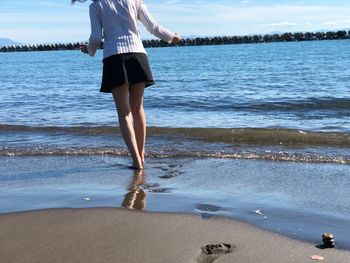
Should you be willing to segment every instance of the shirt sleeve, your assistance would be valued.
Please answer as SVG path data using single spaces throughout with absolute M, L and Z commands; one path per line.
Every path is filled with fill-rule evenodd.
M 89 12 L 90 16 L 91 28 L 91 34 L 89 39 L 88 48 L 88 52 L 90 56 L 95 56 L 97 49 L 99 48 L 102 41 L 103 36 L 102 29 L 102 24 L 99 10 L 97 5 L 96 4 L 92 4 L 91 3 Z
M 146 6 L 143 2 L 144 1 L 140 0 L 140 5 L 138 11 L 138 18 L 150 33 L 159 38 L 167 42 L 167 43 L 171 43 L 175 35 L 176 34 L 160 26 L 153 18 L 150 14 Z

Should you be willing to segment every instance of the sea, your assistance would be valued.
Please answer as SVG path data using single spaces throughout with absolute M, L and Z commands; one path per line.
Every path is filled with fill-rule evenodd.
M 156 85 L 145 89 L 144 105 L 147 116 L 148 136 L 146 151 L 148 162 L 146 170 L 150 182 L 141 188 L 148 194 L 147 210 L 154 211 L 199 213 L 203 218 L 226 216 L 245 221 L 266 229 L 299 239 L 316 242 L 323 232 L 331 231 L 338 234 L 341 248 L 350 249 L 350 142 L 350 40 L 345 40 L 209 46 L 151 48 L 147 50 Z M 126 167 L 130 159 L 120 135 L 114 102 L 111 94 L 99 93 L 102 73 L 102 50 L 93 58 L 76 51 L 29 52 L 0 53 L 0 213 L 62 207 L 121 206 L 123 197 L 128 191 L 128 178 L 132 177 Z M 83 196 L 83 192 L 96 202 L 86 202 L 92 199 Z

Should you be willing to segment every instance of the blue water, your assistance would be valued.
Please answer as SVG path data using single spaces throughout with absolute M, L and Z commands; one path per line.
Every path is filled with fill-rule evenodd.
M 291 161 L 350 163 L 350 68 L 350 41 L 322 41 L 316 42 L 277 43 L 264 44 L 161 48 L 148 49 L 149 59 L 157 84 L 146 90 L 144 102 L 149 130 L 148 153 L 153 155 L 226 157 Z M 111 95 L 99 93 L 102 67 L 102 51 L 94 59 L 77 51 L 50 51 L 46 52 L 12 53 L 0 53 L 0 139 L 0 155 L 46 155 L 50 153 L 55 155 L 104 153 L 125 155 L 125 147 L 116 129 L 117 121 L 114 103 Z
M 350 41 L 324 41 L 320 42 L 276 43 L 267 44 L 162 48 L 147 49 L 150 61 L 157 84 L 147 90 L 145 97 L 145 105 L 149 126 L 166 127 L 268 128 L 277 127 L 317 131 L 331 131 L 350 132 L 350 126 L 350 47 Z M 102 52 L 98 53 L 96 58 L 91 58 L 76 51 L 52 51 L 54 52 L 0 53 L 0 123 L 33 126 L 53 126 L 116 125 L 116 120 L 113 101 L 109 94 L 99 94 L 102 64 Z

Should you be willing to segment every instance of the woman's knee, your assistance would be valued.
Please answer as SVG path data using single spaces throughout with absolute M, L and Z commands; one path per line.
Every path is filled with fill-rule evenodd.
M 141 103 L 130 103 L 131 111 L 133 116 L 137 115 L 141 115 L 144 114 L 143 104 Z
M 127 124 L 132 122 L 132 119 L 130 111 L 128 115 L 128 113 L 124 113 L 118 112 L 118 119 L 120 124 Z

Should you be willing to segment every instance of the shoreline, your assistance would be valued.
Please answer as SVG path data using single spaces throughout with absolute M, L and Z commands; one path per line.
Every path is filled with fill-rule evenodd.
M 220 255 L 214 262 L 247 262 L 251 263 L 276 262 L 282 263 L 297 262 L 312 262 L 311 255 L 319 255 L 324 257 L 324 262 L 346 263 L 350 256 L 350 252 L 337 249 L 328 249 L 320 250 L 311 244 L 286 238 L 277 234 L 262 230 L 246 223 L 224 218 L 201 219 L 197 216 L 180 214 L 150 213 L 113 208 L 88 208 L 86 209 L 49 209 L 31 212 L 20 212 L 0 215 L 0 231 L 1 241 L 0 258 L 6 262 L 153 262 L 196 262 L 200 263 L 213 262 L 207 255 L 202 253 L 201 247 L 207 245 L 225 243 L 232 245 L 232 253 Z

